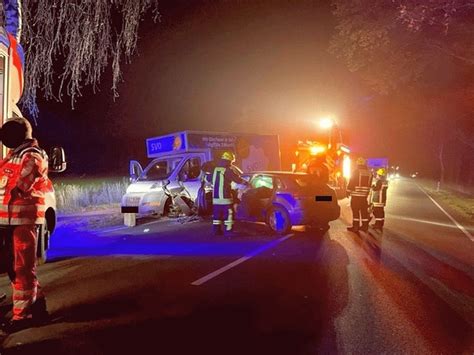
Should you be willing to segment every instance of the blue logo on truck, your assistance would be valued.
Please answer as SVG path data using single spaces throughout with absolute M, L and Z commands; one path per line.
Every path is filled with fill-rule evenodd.
M 185 133 L 178 133 L 178 134 L 166 136 L 147 139 L 146 143 L 147 145 L 147 153 L 149 157 L 155 156 L 161 154 L 175 152 L 183 151 L 186 149 L 185 138 Z

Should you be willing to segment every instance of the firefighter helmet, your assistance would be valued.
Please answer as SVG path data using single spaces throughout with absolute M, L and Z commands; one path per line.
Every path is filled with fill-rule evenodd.
M 377 171 L 377 175 L 381 176 L 385 176 L 386 174 L 386 169 L 384 168 L 379 168 Z
M 363 157 L 359 157 L 356 162 L 358 166 L 359 165 L 366 165 L 366 161 Z
M 235 156 L 233 152 L 227 151 L 223 153 L 221 157 L 223 160 L 227 160 L 233 162 L 235 161 Z

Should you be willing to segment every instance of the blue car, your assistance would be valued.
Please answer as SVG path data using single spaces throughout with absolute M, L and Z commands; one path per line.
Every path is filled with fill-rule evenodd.
M 250 182 L 250 187 L 243 191 L 236 213 L 238 220 L 260 222 L 265 222 L 274 233 L 282 235 L 289 233 L 292 227 L 298 225 L 307 225 L 326 230 L 329 228 L 328 222 L 338 219 L 340 215 L 340 208 L 337 202 L 336 191 L 326 184 L 317 182 L 313 176 L 303 173 L 262 171 L 243 175 L 245 179 Z

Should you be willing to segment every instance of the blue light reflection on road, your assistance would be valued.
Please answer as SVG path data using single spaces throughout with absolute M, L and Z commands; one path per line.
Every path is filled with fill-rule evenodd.
M 159 228 L 152 228 L 148 233 L 143 233 L 143 228 L 133 228 L 121 229 L 107 233 L 102 230 L 87 230 L 84 223 L 60 223 L 51 238 L 50 248 L 48 254 L 48 261 L 70 257 L 125 255 L 163 255 L 186 256 L 240 256 L 261 245 L 262 241 L 249 240 L 249 238 L 240 238 L 236 240 L 227 240 L 222 238 L 216 238 L 209 235 L 208 239 L 202 237 L 202 224 L 201 227 L 201 238 L 196 237 L 196 232 L 193 228 L 177 230 L 176 233 L 171 234 L 169 228 L 162 233 Z

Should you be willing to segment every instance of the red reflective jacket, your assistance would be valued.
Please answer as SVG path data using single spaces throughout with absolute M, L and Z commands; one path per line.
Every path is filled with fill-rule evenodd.
M 53 186 L 47 175 L 48 169 L 48 159 L 46 153 L 38 147 L 36 140 L 29 140 L 17 148 L 10 151 L 5 159 L 0 162 L 0 225 L 12 225 L 43 224 L 45 220 L 45 193 L 53 191 Z

